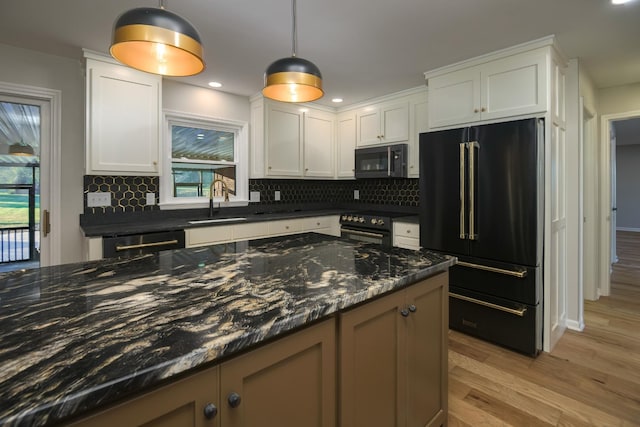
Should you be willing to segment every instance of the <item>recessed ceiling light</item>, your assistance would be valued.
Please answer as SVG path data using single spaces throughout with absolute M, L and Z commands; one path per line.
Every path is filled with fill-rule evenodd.
M 218 82 L 213 81 L 208 83 L 209 86 L 214 88 L 218 88 L 222 87 L 222 84 Z
M 633 0 L 611 0 L 611 3 L 615 5 L 623 4 L 631 2 Z
M 342 98 L 334 98 L 333 97 L 332 102 L 336 103 L 340 103 L 344 101 L 343 100 Z

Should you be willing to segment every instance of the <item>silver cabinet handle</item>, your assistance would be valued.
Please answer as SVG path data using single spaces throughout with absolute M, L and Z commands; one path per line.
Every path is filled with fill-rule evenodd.
M 466 267 L 478 269 L 501 274 L 513 276 L 519 278 L 524 278 L 527 274 L 527 270 L 521 270 L 519 271 L 502 269 L 488 266 L 461 261 L 458 261 L 457 264 L 458 265 Z
M 143 248 L 152 247 L 162 246 L 176 244 L 178 243 L 178 240 L 170 240 L 168 241 L 164 241 L 148 243 L 139 244 L 131 245 L 125 245 L 123 246 L 119 245 L 115 247 L 116 251 L 122 251 L 132 249 L 139 249 Z
M 460 181 L 459 189 L 460 195 L 460 236 L 459 234 L 460 239 L 466 239 L 466 227 L 465 214 L 466 210 L 465 201 L 465 157 L 466 143 L 460 143 L 459 163 Z
M 450 297 L 484 306 L 518 316 L 523 317 L 526 312 L 527 308 L 523 307 L 520 309 L 513 309 L 496 304 L 491 303 L 477 299 L 453 293 L 449 292 Z

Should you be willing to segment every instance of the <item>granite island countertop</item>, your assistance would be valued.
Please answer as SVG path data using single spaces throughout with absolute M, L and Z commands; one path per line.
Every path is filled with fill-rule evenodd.
M 262 342 L 387 292 L 406 286 L 447 269 L 455 262 L 455 258 L 428 251 L 414 251 L 396 248 L 383 250 L 377 246 L 318 234 L 297 235 L 162 252 L 125 260 L 114 259 L 49 267 L 0 275 L 0 417 L 0 425 L 48 425 L 105 405 L 189 371 L 215 364 Z

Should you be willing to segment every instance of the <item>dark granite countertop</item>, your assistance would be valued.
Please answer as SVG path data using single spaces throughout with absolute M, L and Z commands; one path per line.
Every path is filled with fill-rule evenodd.
M 384 293 L 400 288 L 447 269 L 455 262 L 455 258 L 428 251 L 414 251 L 395 248 L 385 251 L 376 246 L 312 233 L 165 252 L 124 260 L 106 260 L 73 264 L 2 274 L 0 280 L 0 426 L 42 426 L 99 407 L 191 370 L 211 365 L 269 339 Z

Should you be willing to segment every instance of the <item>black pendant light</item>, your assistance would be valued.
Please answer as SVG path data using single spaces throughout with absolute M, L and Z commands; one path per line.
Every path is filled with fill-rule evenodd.
M 276 100 L 286 102 L 308 102 L 316 100 L 322 97 L 324 93 L 322 87 L 322 76 L 317 66 L 309 61 L 296 56 L 297 44 L 296 5 L 296 0 L 292 0 L 292 20 L 293 24 L 292 35 L 292 56 L 277 60 L 270 65 L 267 69 L 264 76 L 264 82 L 265 86 L 262 92 L 265 97 Z
M 162 1 L 159 8 L 136 8 L 123 13 L 116 21 L 113 33 L 113 40 L 110 50 L 111 55 L 119 61 L 136 69 L 151 73 L 170 76 L 188 76 L 197 74 L 204 70 L 203 51 L 200 37 L 194 27 L 185 19 L 173 13 L 165 10 Z

